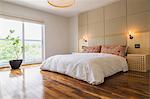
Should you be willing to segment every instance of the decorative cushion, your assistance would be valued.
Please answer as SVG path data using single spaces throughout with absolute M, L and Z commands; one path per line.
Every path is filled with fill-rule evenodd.
M 81 52 L 86 53 L 100 53 L 101 49 L 101 46 L 84 46 L 82 47 L 83 51 Z
M 105 53 L 117 55 L 124 57 L 125 57 L 126 46 L 118 45 L 103 45 L 101 49 L 101 53 Z

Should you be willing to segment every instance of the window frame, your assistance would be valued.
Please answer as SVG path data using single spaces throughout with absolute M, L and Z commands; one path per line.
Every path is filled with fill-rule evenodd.
M 19 20 L 21 19 L 17 20 L 16 20 L 12 18 L 8 18 L 0 17 L 0 18 L 6 20 L 4 19 L 9 20 L 21 22 L 22 26 L 22 40 L 21 38 L 22 42 L 22 46 L 25 47 L 25 41 L 37 41 L 41 42 L 41 56 L 42 54 L 41 59 L 42 60 L 38 61 L 33 62 L 35 61 L 31 62 L 25 62 L 25 49 L 22 49 L 23 53 L 22 52 L 23 65 L 28 64 L 36 64 L 40 63 L 44 60 L 45 56 L 45 49 L 44 44 L 45 30 L 45 25 L 42 23 L 30 21 Z M 41 25 L 41 40 L 25 40 L 25 24 L 24 26 L 25 22 L 30 23 L 37 24 Z M 0 38 L 0 40 L 4 40 L 6 39 Z M 1 68 L 3 65 L 0 65 Z M 8 65 L 7 63 L 6 65 Z

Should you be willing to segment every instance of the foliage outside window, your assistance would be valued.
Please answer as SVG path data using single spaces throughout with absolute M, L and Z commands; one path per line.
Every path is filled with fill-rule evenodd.
M 1 47 L 0 55 L 0 59 L 10 60 L 19 59 L 21 55 L 22 51 L 22 43 L 20 39 L 18 38 L 20 37 L 16 37 L 13 33 L 16 31 L 14 30 L 10 30 L 10 34 L 8 35 L 4 41 L 2 41 L 3 43 L 3 45 L 0 45 Z

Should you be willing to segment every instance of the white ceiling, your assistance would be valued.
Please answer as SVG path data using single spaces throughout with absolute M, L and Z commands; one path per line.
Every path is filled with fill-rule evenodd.
M 119 0 L 76 0 L 75 5 L 71 7 L 67 8 L 57 8 L 50 6 L 47 2 L 47 0 L 4 0 L 4 1 L 20 5 L 36 9 L 48 12 L 59 15 L 67 17 L 70 17 L 78 14 L 82 12 L 97 8 L 98 7 L 99 7 L 109 4 L 113 2 L 117 1 Z

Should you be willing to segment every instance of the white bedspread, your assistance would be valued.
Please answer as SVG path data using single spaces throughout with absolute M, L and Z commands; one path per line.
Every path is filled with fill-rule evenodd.
M 80 80 L 83 80 L 91 84 L 97 85 L 104 82 L 104 78 L 112 75 L 118 72 L 123 71 L 127 71 L 128 69 L 127 63 L 125 58 L 116 55 L 101 53 L 74 53 L 76 54 L 60 55 L 52 56 L 42 63 L 41 68 L 43 70 L 53 71 L 68 75 L 74 78 L 76 78 Z

